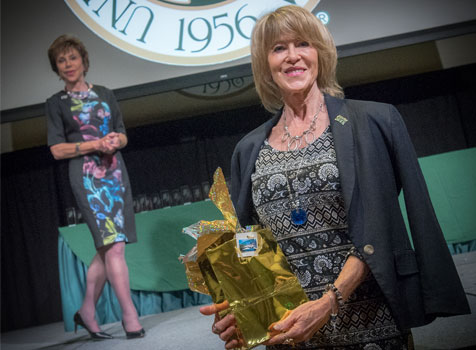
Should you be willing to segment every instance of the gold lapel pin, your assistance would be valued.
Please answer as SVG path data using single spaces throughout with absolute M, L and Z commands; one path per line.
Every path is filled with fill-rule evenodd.
M 335 122 L 336 121 L 342 124 L 343 126 L 348 120 L 348 119 L 341 115 L 339 115 L 335 118 Z

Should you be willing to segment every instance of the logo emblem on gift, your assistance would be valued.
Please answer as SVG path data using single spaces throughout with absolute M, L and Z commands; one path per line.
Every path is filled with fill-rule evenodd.
M 236 240 L 239 257 L 247 257 L 256 256 L 258 253 L 258 237 L 256 232 L 244 232 L 236 234 Z

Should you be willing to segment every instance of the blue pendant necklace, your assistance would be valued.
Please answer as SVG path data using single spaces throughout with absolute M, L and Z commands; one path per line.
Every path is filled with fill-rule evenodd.
M 291 211 L 291 215 L 290 215 L 292 223 L 296 225 L 304 225 L 307 220 L 307 213 L 303 206 L 299 197 L 299 192 L 292 194 L 290 185 L 289 181 L 289 177 L 287 169 L 285 169 L 286 176 L 286 180 L 290 201 Z M 303 153 L 299 167 L 295 174 L 295 178 L 299 181 L 299 175 L 302 165 L 304 161 L 304 155 Z
M 308 129 L 303 132 L 300 136 L 291 136 L 287 127 L 285 109 L 283 112 L 284 130 L 283 135 L 281 140 L 283 143 L 287 141 L 287 151 L 295 151 L 301 148 L 301 144 L 303 140 L 308 146 L 315 141 L 315 137 L 314 133 L 317 119 L 319 114 L 323 109 L 323 104 L 321 101 L 318 111 L 313 118 Z M 291 187 L 289 182 L 288 169 L 285 167 L 286 179 L 290 201 L 291 211 L 291 215 L 290 215 L 292 223 L 298 226 L 303 225 L 307 222 L 307 212 L 302 204 L 297 191 L 293 195 L 291 191 Z M 295 174 L 296 180 L 299 180 L 299 176 L 304 160 L 304 155 L 303 153 L 300 164 Z

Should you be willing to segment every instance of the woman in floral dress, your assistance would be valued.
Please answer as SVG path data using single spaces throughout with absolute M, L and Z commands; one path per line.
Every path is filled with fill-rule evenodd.
M 113 336 L 101 331 L 95 319 L 95 306 L 101 294 L 106 281 L 109 280 L 119 301 L 123 316 L 122 324 L 128 338 L 143 337 L 145 333 L 138 319 L 138 315 L 131 298 L 128 271 L 124 255 L 125 244 L 137 242 L 130 185 L 126 168 L 119 150 L 127 145 L 127 139 L 121 113 L 112 91 L 104 87 L 87 83 L 85 77 L 89 67 L 88 53 L 82 42 L 73 36 L 62 35 L 53 42 L 48 51 L 49 60 L 53 70 L 65 84 L 64 89 L 50 97 L 46 103 L 46 112 L 48 124 L 48 144 L 55 159 L 69 159 L 69 179 L 78 205 L 92 234 L 97 252 L 88 269 L 86 292 L 82 306 L 74 316 L 75 330 L 78 324 L 85 328 L 94 339 L 109 339 Z

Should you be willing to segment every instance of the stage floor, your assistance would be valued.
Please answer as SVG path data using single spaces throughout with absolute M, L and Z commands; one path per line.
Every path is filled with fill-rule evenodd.
M 52 350 L 59 349 L 102 350 L 106 349 L 123 350 L 135 349 L 148 350 L 207 350 L 224 349 L 223 343 L 215 335 L 211 333 L 212 317 L 205 317 L 200 314 L 197 306 L 159 314 L 141 317 L 141 321 L 147 333 L 145 338 L 139 339 L 127 340 L 120 323 L 104 325 L 103 330 L 113 335 L 115 339 L 103 341 L 92 341 L 86 331 L 82 329 L 75 332 L 65 333 L 63 323 L 57 323 L 9 332 L 1 334 L 1 350 L 46 349 Z M 454 255 L 454 261 L 462 280 L 473 314 L 448 318 L 440 318 L 428 326 L 412 329 L 417 350 L 462 349 L 476 349 L 476 252 Z M 254 349 L 264 350 L 262 346 Z

